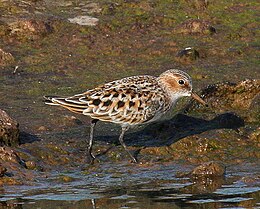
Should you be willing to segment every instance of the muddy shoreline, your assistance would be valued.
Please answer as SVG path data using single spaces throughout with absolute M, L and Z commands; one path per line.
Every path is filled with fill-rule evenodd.
M 2 190 L 1 207 L 6 208 L 22 208 L 38 206 L 45 207 L 50 201 L 58 207 L 60 203 L 57 199 L 66 199 L 66 186 L 70 197 L 79 197 L 77 204 L 78 209 L 84 204 L 92 207 L 91 199 L 96 199 L 98 207 L 105 208 L 107 204 L 115 208 L 132 200 L 143 207 L 151 200 L 151 207 L 169 207 L 168 203 L 174 203 L 178 206 L 199 207 L 204 203 L 213 208 L 228 206 L 255 207 L 259 206 L 260 113 L 259 38 L 257 11 L 257 1 L 239 1 L 225 2 L 203 1 L 157 1 L 153 2 L 139 1 L 59 1 L 53 2 L 41 0 L 33 1 L 0 1 L 0 109 L 6 112 L 9 117 L 1 113 L 0 182 Z M 105 82 L 133 75 L 147 74 L 156 76 L 172 67 L 183 70 L 192 76 L 195 90 L 208 102 L 209 107 L 203 107 L 187 99 L 181 100 L 173 113 L 167 120 L 132 130 L 126 135 L 126 143 L 141 162 L 137 165 L 131 165 L 125 152 L 118 144 L 118 127 L 110 124 L 102 123 L 97 126 L 98 130 L 95 137 L 94 152 L 98 157 L 94 165 L 90 166 L 85 163 L 86 140 L 89 132 L 90 118 L 74 114 L 58 108 L 50 108 L 44 104 L 42 95 L 72 95 L 83 92 Z M 197 166 L 212 162 L 224 164 L 225 172 L 220 179 L 211 181 L 208 177 L 197 180 L 184 174 L 191 173 Z M 114 185 L 118 178 L 120 182 L 130 182 L 139 186 Z M 87 186 L 100 181 L 107 182 L 90 190 Z M 150 184 L 156 188 L 154 193 L 142 191 Z M 229 191 L 224 187 L 239 187 L 244 188 L 236 195 L 236 189 Z M 15 196 L 15 190 L 21 191 L 21 202 Z M 48 191 L 47 187 L 56 183 L 58 188 Z M 199 171 L 210 172 L 206 169 L 211 164 L 207 164 Z M 200 196 L 203 186 L 207 188 L 204 196 Z M 27 198 L 34 200 L 38 203 L 30 205 Z M 83 196 L 73 195 L 74 188 Z M 177 193 L 184 194 L 183 198 L 177 199 Z M 140 176 L 140 181 L 131 171 Z M 236 201 L 231 197 L 242 197 Z M 162 189 L 163 185 L 171 189 Z M 42 199 L 35 195 L 43 195 Z M 182 184 L 179 190 L 177 184 Z M 103 188 L 99 195 L 99 188 Z M 156 173 L 162 174 L 159 178 Z M 172 170 L 172 175 L 167 176 Z M 168 182 L 163 181 L 167 177 Z

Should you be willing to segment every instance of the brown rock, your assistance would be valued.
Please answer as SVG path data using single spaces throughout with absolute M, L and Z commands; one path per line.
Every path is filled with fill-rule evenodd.
M 1 145 L 14 146 L 19 145 L 20 141 L 19 140 L 19 128 L 18 130 L 19 125 L 16 121 L 9 116 L 5 111 L 1 110 L 0 111 L 0 143 Z
M 4 162 L 10 162 L 24 165 L 24 162 L 23 161 L 14 150 L 9 147 L 3 146 L 4 147 L 0 147 L 0 160 L 2 160 Z
M 223 176 L 225 173 L 225 167 L 221 164 L 216 162 L 210 161 L 212 162 L 207 162 L 200 165 L 193 170 L 190 174 L 193 176 Z
M 216 29 L 212 26 L 210 24 L 208 21 L 196 19 L 190 19 L 186 21 L 185 21 L 181 24 L 177 26 L 174 30 L 175 33 L 190 34 L 209 34 L 216 33 Z
M 260 80 L 255 79 L 253 80 L 247 79 L 237 84 L 231 83 L 224 83 L 211 85 L 206 88 L 202 93 L 203 94 L 205 99 L 209 101 L 212 107 L 217 108 L 222 107 L 226 107 L 228 110 L 231 107 L 239 109 L 243 109 L 245 110 L 249 108 L 252 102 L 256 96 L 260 94 Z
M 28 169 L 32 170 L 36 169 L 37 166 L 35 162 L 33 161 L 26 161 L 25 164 L 27 168 Z
M 252 132 L 249 136 L 250 139 L 255 141 L 259 143 L 259 147 L 260 145 L 260 127 L 257 128 L 257 129 Z
M 41 131 L 46 131 L 48 129 L 44 126 L 41 126 L 36 130 Z
M 40 38 L 45 36 L 53 31 L 53 29 L 51 25 L 48 21 L 33 19 L 19 19 L 16 21 L 12 22 L 8 24 L 10 33 L 9 35 L 13 37 L 15 37 L 20 40 L 25 40 L 32 39 L 32 40 Z
M 243 119 L 248 122 L 259 122 L 259 116 L 260 110 L 259 106 L 260 102 L 260 79 L 247 79 L 238 83 L 229 83 L 229 82 L 210 85 L 204 89 L 201 93 L 202 97 L 207 103 L 210 107 L 210 110 L 216 113 L 222 113 L 228 111 L 228 112 L 233 111 L 237 113 L 241 116 L 243 116 Z M 186 108 L 185 111 L 187 112 L 191 110 L 201 111 L 204 112 L 205 108 L 196 104 L 192 101 Z

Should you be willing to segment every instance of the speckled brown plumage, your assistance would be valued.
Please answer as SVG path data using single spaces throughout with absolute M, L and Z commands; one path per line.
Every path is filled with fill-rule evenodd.
M 146 75 L 129 77 L 107 83 L 86 92 L 69 97 L 44 97 L 48 100 L 47 104 L 58 105 L 68 109 L 70 111 L 90 116 L 91 118 L 99 120 L 120 124 L 122 128 L 122 132 L 119 139 L 121 143 L 134 161 L 137 161 L 128 151 L 123 141 L 123 136 L 125 132 L 129 127 L 158 120 L 171 109 L 179 98 L 185 96 L 191 96 L 200 102 L 204 103 L 196 94 L 192 92 L 192 82 L 190 76 L 183 71 L 175 70 L 169 70 L 157 77 Z M 89 150 L 92 148 L 93 130 L 91 130 L 92 134 L 90 142 Z M 93 127 L 94 130 L 95 123 Z M 94 156 L 90 153 L 92 157 Z

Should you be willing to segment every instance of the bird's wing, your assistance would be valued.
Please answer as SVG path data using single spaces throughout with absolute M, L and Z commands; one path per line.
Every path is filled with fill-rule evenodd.
M 149 76 L 133 76 L 105 84 L 96 88 L 74 96 L 65 98 L 51 98 L 52 103 L 57 104 L 74 112 L 83 114 L 99 120 L 117 123 L 124 123 L 133 125 L 135 124 L 142 123 L 152 118 L 158 109 L 162 108 L 164 98 L 159 95 L 160 88 L 155 77 Z

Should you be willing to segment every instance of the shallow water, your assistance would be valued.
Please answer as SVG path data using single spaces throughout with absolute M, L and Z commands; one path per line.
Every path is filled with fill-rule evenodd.
M 30 186 L 10 186 L 4 187 L 0 198 L 1 204 L 14 205 L 14 208 L 23 208 L 89 208 L 188 208 L 258 208 L 260 205 L 260 183 L 252 185 L 243 182 L 243 177 L 256 177 L 259 173 L 259 169 L 249 170 L 250 165 L 244 168 L 243 172 L 238 173 L 230 168 L 225 177 L 211 178 L 191 179 L 187 177 L 177 178 L 176 173 L 180 171 L 188 171 L 191 167 L 172 163 L 161 165 L 158 164 L 147 168 L 141 165 L 137 166 L 121 164 L 108 164 L 100 165 L 95 171 L 90 173 L 83 170 L 51 173 L 48 176 L 37 179 L 37 182 Z M 63 176 L 71 177 L 71 182 L 57 182 L 57 179 Z

